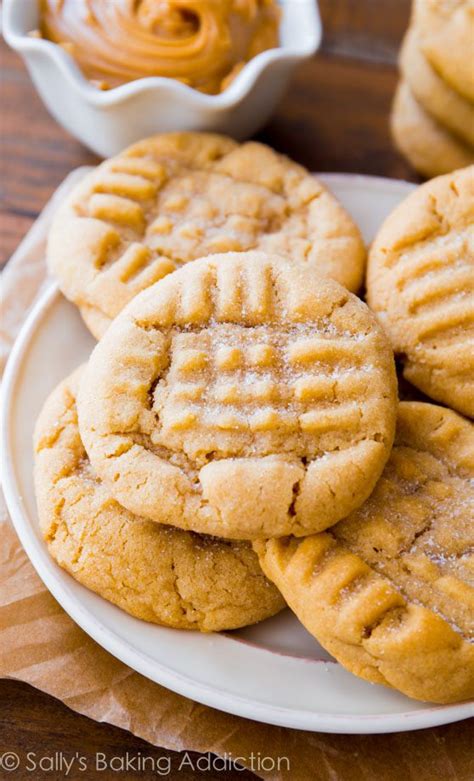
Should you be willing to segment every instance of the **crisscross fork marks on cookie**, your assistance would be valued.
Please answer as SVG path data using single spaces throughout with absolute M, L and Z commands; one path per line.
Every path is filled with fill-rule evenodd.
M 371 249 L 368 273 L 368 300 L 385 327 L 396 352 L 400 354 L 407 379 L 429 395 L 470 416 L 474 416 L 474 354 L 472 350 L 474 335 L 474 166 L 429 181 L 410 195 L 393 213 L 382 227 Z
M 374 358 L 378 336 L 367 329 L 353 332 L 331 322 L 331 310 L 345 305 L 347 294 L 328 307 L 323 318 L 315 316 L 315 322 L 299 321 L 298 309 L 303 302 L 290 299 L 289 321 L 282 324 L 278 309 L 288 304 L 279 300 L 278 281 L 270 265 L 242 267 L 230 262 L 217 266 L 215 272 L 189 269 L 171 310 L 168 306 L 165 319 L 169 324 L 169 364 L 166 372 L 157 376 L 154 391 L 154 406 L 158 427 L 151 432 L 153 445 L 185 451 L 191 459 L 198 458 L 201 465 L 206 452 L 212 452 L 213 460 L 232 455 L 269 455 L 282 450 L 302 457 L 339 449 L 366 438 L 368 429 L 378 436 L 371 420 L 373 403 L 378 392 L 373 380 L 379 371 Z M 147 331 L 155 326 L 142 320 L 136 324 Z M 179 330 L 171 321 L 183 323 Z M 292 311 L 297 321 L 291 322 Z
M 406 596 L 434 609 L 474 639 L 474 570 L 469 575 L 469 567 L 474 567 L 472 552 L 474 541 L 471 520 L 474 513 L 474 493 L 467 479 L 428 452 L 421 452 L 410 447 L 396 445 L 383 475 L 372 496 L 361 509 L 334 529 L 334 536 L 376 570 L 400 586 Z
M 249 539 L 269 533 L 308 533 L 308 529 L 325 528 L 362 501 L 374 484 L 388 456 L 394 429 L 396 397 L 393 358 L 385 337 L 365 304 L 335 282 L 316 275 L 310 266 L 295 267 L 285 259 L 259 253 L 231 253 L 202 259 L 171 275 L 135 298 L 91 356 L 79 404 L 82 435 L 91 461 L 120 503 L 157 521 L 232 538 Z
M 63 292 L 87 314 L 87 322 L 102 335 L 104 327 L 136 293 L 182 265 L 206 254 L 271 247 L 287 254 L 296 262 L 311 262 L 322 273 L 338 279 L 352 291 L 360 286 L 364 263 L 364 248 L 357 228 L 332 196 L 304 169 L 265 146 L 252 142 L 240 145 L 225 137 L 202 133 L 173 133 L 146 139 L 104 163 L 78 186 L 58 213 L 52 228 L 48 248 L 48 262 L 59 278 Z
M 209 428 L 252 434 L 252 454 L 259 454 L 260 448 L 255 435 L 259 432 L 282 432 L 288 436 L 307 432 L 314 434 L 343 429 L 349 442 L 353 440 L 362 422 L 358 398 L 370 394 L 370 366 L 364 358 L 367 345 L 352 338 L 310 337 L 306 326 L 296 326 L 283 333 L 276 333 L 265 327 L 241 328 L 224 324 L 217 324 L 198 333 L 179 333 L 173 336 L 170 349 L 171 361 L 168 373 L 158 381 L 154 394 L 154 407 L 162 427 L 161 435 L 153 439 L 157 443 L 174 430 Z M 269 443 L 265 441 L 263 453 L 267 452 Z
M 403 402 L 399 408 L 396 442 L 382 476 L 367 502 L 327 532 L 300 540 L 292 537 L 254 542 L 263 569 L 283 593 L 289 605 L 311 633 L 349 670 L 370 681 L 390 685 L 413 697 L 438 702 L 449 702 L 474 696 L 474 572 L 472 519 L 474 508 L 474 428 L 467 420 L 447 409 L 423 403 Z
M 224 541 L 158 525 L 131 514 L 116 502 L 92 470 L 80 438 L 77 421 L 76 396 L 81 368 L 61 383 L 51 394 L 40 413 L 35 432 L 35 482 L 40 527 L 49 551 L 56 562 L 82 584 L 138 618 L 176 628 L 212 631 L 234 628 L 269 617 L 280 610 L 284 603 L 276 588 L 265 579 L 255 554 L 247 543 Z
M 421 343 L 433 340 L 446 342 L 458 334 L 460 328 L 466 328 L 474 339 L 474 227 L 467 230 L 444 238 L 417 254 L 410 253 L 408 257 L 401 256 L 395 270 L 396 285 L 410 315 L 414 316 L 412 322 Z

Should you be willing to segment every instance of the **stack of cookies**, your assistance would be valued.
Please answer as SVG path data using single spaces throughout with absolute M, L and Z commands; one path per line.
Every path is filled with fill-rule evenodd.
M 474 3 L 470 0 L 414 0 L 411 25 L 405 36 L 400 54 L 401 81 L 396 92 L 392 113 L 392 133 L 397 146 L 415 168 L 426 177 L 437 176 L 474 163 Z
M 473 556 L 474 458 L 473 405 L 472 329 L 474 169 L 468 169 L 419 187 L 388 219 L 372 247 L 367 278 L 370 308 L 355 294 L 364 279 L 365 252 L 358 228 L 328 191 L 301 167 L 267 147 L 207 134 L 181 133 L 149 138 L 101 165 L 77 187 L 57 214 L 49 239 L 48 260 L 65 295 L 75 303 L 99 341 L 88 362 L 52 392 L 38 420 L 35 435 L 37 500 L 41 527 L 52 557 L 79 581 L 138 618 L 176 628 L 219 631 L 257 622 L 289 605 L 309 631 L 348 669 L 371 682 L 383 683 L 418 699 L 449 702 L 474 696 Z M 399 355 L 406 377 L 432 398 L 450 407 L 417 401 L 398 402 L 394 351 Z

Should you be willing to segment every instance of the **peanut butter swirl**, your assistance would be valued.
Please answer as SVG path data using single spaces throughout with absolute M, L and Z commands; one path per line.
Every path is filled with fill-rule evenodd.
M 215 94 L 224 90 L 247 61 L 263 51 L 278 45 L 279 10 L 275 0 L 41 0 L 41 36 L 63 46 L 75 59 L 88 79 L 104 90 L 139 78 L 158 76 L 176 79 L 205 93 Z

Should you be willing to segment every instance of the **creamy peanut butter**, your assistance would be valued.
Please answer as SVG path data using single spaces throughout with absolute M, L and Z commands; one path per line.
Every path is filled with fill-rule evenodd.
M 152 76 L 161 76 L 176 79 L 203 92 L 214 94 L 224 90 L 246 62 L 261 52 L 278 45 L 279 8 L 274 0 L 40 0 L 42 36 L 63 46 L 75 59 L 88 79 L 104 90 L 137 79 Z

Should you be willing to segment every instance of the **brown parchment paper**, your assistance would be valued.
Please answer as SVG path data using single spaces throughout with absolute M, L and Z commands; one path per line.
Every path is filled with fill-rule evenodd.
M 417 732 L 367 736 L 327 735 L 269 726 L 219 712 L 191 701 L 146 679 L 112 657 L 78 628 L 47 591 L 26 556 L 11 525 L 2 495 L 0 501 L 0 676 L 22 680 L 59 699 L 72 709 L 98 721 L 104 721 L 128 730 L 155 745 L 178 751 L 212 752 L 221 756 L 243 758 L 246 766 L 268 781 L 397 781 L 401 778 L 419 781 L 451 780 L 470 781 L 474 778 L 473 720 Z M 19 327 L 45 280 L 44 247 L 46 230 L 55 204 L 85 171 L 80 169 L 71 174 L 50 202 L 7 266 L 2 279 L 2 306 L 0 326 L 0 359 L 2 368 Z M 257 769 L 252 755 L 273 758 L 276 766 L 271 770 Z M 288 763 L 282 761 L 278 770 L 278 757 L 287 758 Z

